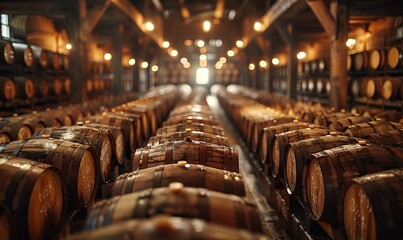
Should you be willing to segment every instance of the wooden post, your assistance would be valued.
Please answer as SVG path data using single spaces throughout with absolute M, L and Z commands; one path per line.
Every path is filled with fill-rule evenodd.
M 347 9 L 346 5 L 341 5 L 336 2 L 332 2 L 330 8 L 331 13 L 335 21 L 335 27 L 336 31 L 334 36 L 331 37 L 330 63 L 330 78 L 332 90 L 331 93 L 331 105 L 337 109 L 347 109 L 347 93 L 348 89 L 347 78 L 347 70 L 346 66 L 347 56 L 347 51 L 346 42 L 349 29 Z
M 287 48 L 287 97 L 290 99 L 295 99 L 296 97 L 297 75 L 297 67 L 296 46 L 296 42 L 294 37 L 293 36 L 293 26 L 290 24 L 287 25 L 287 30 L 288 34 L 290 37 Z
M 70 63 L 69 72 L 72 86 L 74 86 L 74 90 L 71 94 L 71 102 L 78 103 L 87 100 L 87 97 L 85 89 L 85 82 L 89 69 L 86 52 L 88 52 L 86 49 L 86 44 L 82 36 L 83 25 L 86 17 L 86 0 L 73 0 L 68 2 L 69 3 L 66 7 L 67 11 L 66 12 L 67 31 L 70 38 L 71 43 L 73 47 L 69 54 L 70 59 Z
M 119 32 L 116 37 L 112 39 L 112 57 L 113 77 L 113 94 L 116 96 L 122 92 L 123 83 L 122 80 L 122 51 L 121 38 L 120 29 Z

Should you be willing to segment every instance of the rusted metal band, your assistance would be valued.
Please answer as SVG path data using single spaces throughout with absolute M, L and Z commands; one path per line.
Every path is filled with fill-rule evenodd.
M 153 188 L 157 188 L 161 187 L 162 183 L 162 178 L 164 169 L 164 165 L 160 165 L 162 166 L 159 166 L 155 169 L 153 177 Z
M 206 166 L 207 162 L 207 144 L 203 142 L 199 142 L 199 164 Z

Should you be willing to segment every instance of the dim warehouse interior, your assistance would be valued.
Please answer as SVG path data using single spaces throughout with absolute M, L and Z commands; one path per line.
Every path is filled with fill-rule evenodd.
M 0 0 L 0 239 L 262 239 L 402 239 L 403 230 L 403 2 L 398 0 L 32 0 Z

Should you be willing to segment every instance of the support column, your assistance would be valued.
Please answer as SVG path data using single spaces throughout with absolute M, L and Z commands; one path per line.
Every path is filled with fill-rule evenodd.
M 335 25 L 336 33 L 331 39 L 330 62 L 330 78 L 332 90 L 331 93 L 331 105 L 337 109 L 347 109 L 347 93 L 348 89 L 347 78 L 347 70 L 346 66 L 347 56 L 347 51 L 346 42 L 348 34 L 349 28 L 347 9 L 347 5 L 341 5 L 336 2 L 332 2 L 330 8 L 331 14 L 335 20 Z
M 297 74 L 297 67 L 296 46 L 296 42 L 293 36 L 293 27 L 290 23 L 287 26 L 287 31 L 290 37 L 289 40 L 287 48 L 287 97 L 290 99 L 296 99 Z
M 73 47 L 70 52 L 69 58 L 70 58 L 69 74 L 71 79 L 71 83 L 75 90 L 71 92 L 71 103 L 79 103 L 83 101 L 87 100 L 87 95 L 85 89 L 85 84 L 87 76 L 89 69 L 86 52 L 89 52 L 85 49 L 87 48 L 86 43 L 82 36 L 82 31 L 84 22 L 86 17 L 86 0 L 75 0 L 71 1 L 67 1 L 71 4 L 67 5 L 66 17 L 67 27 L 66 25 L 67 30 L 71 43 Z
M 113 94 L 116 96 L 121 93 L 123 88 L 122 75 L 122 39 L 121 35 L 122 35 L 121 27 L 120 26 L 117 30 L 118 32 L 117 36 L 114 38 L 112 38 L 112 57 L 113 77 Z

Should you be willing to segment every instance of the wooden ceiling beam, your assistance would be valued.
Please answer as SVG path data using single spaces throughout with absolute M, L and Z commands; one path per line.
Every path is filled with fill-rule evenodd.
M 84 24 L 83 36 L 86 37 L 91 33 L 108 8 L 110 6 L 111 0 L 106 0 L 102 6 L 98 6 L 88 11 L 87 17 Z
M 214 18 L 219 20 L 220 19 L 222 18 L 225 6 L 225 0 L 217 0 L 216 3 L 214 14 Z
M 159 12 L 162 13 L 163 13 L 164 9 L 160 1 L 161 0 L 151 0 L 151 1 Z
M 147 32 L 144 27 L 144 17 L 141 13 L 130 1 L 126 0 L 110 0 L 113 4 L 130 18 L 143 32 L 160 46 L 163 41 L 163 33 L 162 35 L 163 30 L 163 26 L 157 26 L 155 27 L 160 29 L 156 30 L 155 28 L 153 32 Z
M 317 18 L 326 32 L 332 37 L 336 34 L 335 22 L 329 10 L 324 3 L 323 0 L 307 0 L 307 3 L 310 8 Z
M 286 45 L 291 45 L 293 41 L 292 38 L 292 37 L 288 30 L 288 27 L 284 22 L 280 21 L 276 21 L 274 25 L 275 26 L 277 31 L 279 34 L 279 35 Z

